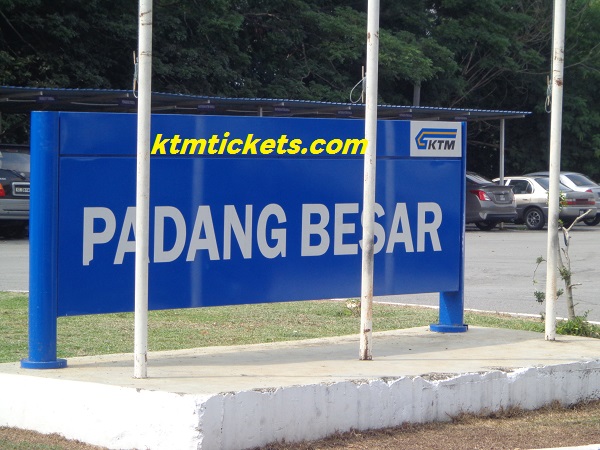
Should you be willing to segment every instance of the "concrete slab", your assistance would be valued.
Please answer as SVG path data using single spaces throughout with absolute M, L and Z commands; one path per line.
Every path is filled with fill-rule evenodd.
M 555 341 L 547 342 L 540 333 L 478 327 L 470 327 L 468 332 L 444 334 L 430 332 L 426 326 L 410 329 L 373 333 L 373 361 L 359 361 L 359 335 L 351 336 L 253 345 L 203 348 L 149 353 L 148 364 L 148 379 L 133 379 L 133 356 L 129 354 L 69 358 L 67 369 L 41 370 L 20 369 L 19 364 L 0 364 L 0 372 L 77 381 L 85 381 L 134 388 L 193 394 L 210 394 L 352 380 L 394 378 L 427 374 L 447 374 L 478 373 L 498 369 L 509 372 L 517 368 L 541 366 L 600 359 L 600 341 L 572 336 L 561 336 Z
M 283 439 L 290 441 L 319 438 L 338 431 L 384 427 L 410 422 L 445 420 L 456 413 L 490 411 L 513 406 L 536 408 L 556 400 L 566 404 L 600 397 L 600 344 L 599 340 L 563 335 L 553 342 L 544 341 L 542 333 L 473 327 L 466 333 L 440 334 L 421 327 L 373 334 L 373 361 L 359 361 L 359 336 L 352 336 L 281 343 L 197 349 L 149 353 L 148 379 L 133 379 L 133 355 L 116 355 L 70 358 L 66 369 L 42 370 L 21 369 L 18 363 L 0 364 L 0 424 L 51 432 L 112 448 L 171 448 L 244 449 Z

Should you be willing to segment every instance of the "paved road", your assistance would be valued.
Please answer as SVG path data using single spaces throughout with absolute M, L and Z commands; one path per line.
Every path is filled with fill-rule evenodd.
M 544 311 L 545 306 L 537 303 L 533 295 L 534 289 L 545 290 L 545 265 L 541 266 L 536 277 L 539 282 L 535 287 L 532 280 L 537 256 L 546 256 L 546 231 L 528 231 L 518 227 L 510 226 L 502 230 L 497 229 L 490 232 L 482 232 L 469 228 L 466 233 L 465 294 L 465 308 L 493 311 L 538 314 Z M 590 227 L 583 225 L 573 228 L 570 252 L 574 283 L 582 283 L 575 288 L 576 312 L 581 314 L 589 310 L 588 320 L 600 322 L 600 226 Z M 0 291 L 13 290 L 28 291 L 28 256 L 29 244 L 27 239 L 0 240 Z M 424 294 L 387 297 L 379 297 L 380 300 L 438 306 L 438 294 Z M 559 298 L 557 312 L 559 316 L 566 317 L 565 299 Z
M 532 284 L 537 257 L 542 256 L 546 259 L 547 231 L 528 231 L 515 226 L 509 226 L 502 230 L 498 229 L 488 232 L 482 232 L 468 227 L 466 234 L 465 287 L 465 308 L 492 311 L 533 314 L 537 315 L 545 310 L 545 306 L 536 302 L 533 294 L 534 290 L 545 291 L 545 280 L 546 268 L 543 262 L 536 274 L 537 285 Z M 571 241 L 569 253 L 574 283 L 582 283 L 574 289 L 576 314 L 582 314 L 589 310 L 588 320 L 600 322 L 600 226 L 590 227 L 578 224 L 571 232 Z M 439 296 L 435 294 L 425 294 L 388 297 L 378 297 L 379 300 L 437 306 Z M 567 316 L 564 298 L 560 296 L 557 306 L 557 315 L 562 318 Z M 562 280 L 558 280 L 558 286 L 563 287 Z
M 28 274 L 29 276 L 29 269 L 28 265 L 29 261 L 29 243 L 27 239 L 6 239 L 0 236 L 0 291 L 28 291 L 29 287 Z

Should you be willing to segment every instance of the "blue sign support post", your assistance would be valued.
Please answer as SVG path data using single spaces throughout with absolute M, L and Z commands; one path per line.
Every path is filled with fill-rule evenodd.
M 29 342 L 29 358 L 21 361 L 22 368 L 43 369 L 61 368 L 66 366 L 66 360 L 57 358 L 57 249 L 58 181 L 58 119 L 56 115 L 42 119 L 39 115 L 33 115 L 31 126 L 31 146 L 35 149 L 36 157 L 32 159 L 31 174 L 31 184 L 33 188 L 30 204 L 30 247 Z
M 464 273 L 465 237 L 463 232 L 460 237 L 461 240 L 462 254 L 460 266 L 459 285 L 458 290 L 449 292 L 440 292 L 439 305 L 439 324 L 430 324 L 430 330 L 434 332 L 451 333 L 468 332 L 468 326 L 464 322 Z M 461 192 L 461 200 L 463 215 L 462 220 L 464 224 L 464 207 L 465 203 L 466 187 Z M 463 155 L 462 161 L 463 173 L 466 173 L 466 155 Z
M 365 144 L 361 122 L 345 119 L 303 119 L 218 116 L 153 115 L 151 135 L 149 310 L 350 297 L 360 297 L 363 171 L 361 150 Z M 56 319 L 61 316 L 134 311 L 136 115 L 130 114 L 39 112 L 32 115 L 32 209 L 31 213 L 30 350 L 21 366 L 34 368 L 63 367 L 66 363 L 56 357 Z M 377 171 L 374 234 L 374 292 L 375 296 L 440 292 L 440 322 L 431 326 L 432 331 L 454 332 L 467 331 L 463 319 L 465 151 L 465 123 L 382 121 L 378 122 Z

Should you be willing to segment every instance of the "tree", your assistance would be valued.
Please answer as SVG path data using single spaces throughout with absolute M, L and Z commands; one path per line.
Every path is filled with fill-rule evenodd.
M 81 87 L 110 88 L 114 87 L 129 88 L 133 71 L 132 51 L 136 45 L 137 14 L 136 7 L 129 2 L 104 2 L 93 0 L 84 2 L 77 0 L 60 0 L 49 2 L 38 0 L 0 0 L 0 20 L 2 24 L 0 38 L 0 83 L 20 86 Z
M 565 75 L 563 125 L 565 134 L 562 146 L 562 167 L 566 170 L 582 171 L 597 179 L 600 179 L 600 109 L 598 108 L 600 97 L 597 87 L 600 82 L 600 30 L 598 26 L 600 19 L 600 2 L 578 0 L 569 3 L 567 29 L 568 31 L 565 50 Z
M 361 79 L 365 58 L 366 26 L 365 0 L 154 0 L 153 91 L 219 96 L 283 98 L 347 102 L 352 87 Z M 547 168 L 549 119 L 545 110 L 547 78 L 550 74 L 552 18 L 551 3 L 546 0 L 408 0 L 400 2 L 385 2 L 381 5 L 379 103 L 412 105 L 414 88 L 420 88 L 422 105 L 448 107 L 533 111 L 533 115 L 522 121 L 512 121 L 507 129 L 507 172 L 520 173 Z M 137 47 L 137 2 L 83 0 L 0 0 L 0 85 L 132 89 L 133 53 Z M 596 0 L 569 0 L 567 12 L 563 144 L 563 167 L 600 178 L 600 95 L 596 87 L 600 74 L 600 29 L 600 2 Z M 471 124 L 468 130 L 468 159 L 470 168 L 490 175 L 498 173 L 498 122 Z M 23 139 L 22 119 L 3 119 L 3 135 Z
M 572 321 L 576 320 L 577 316 L 575 312 L 575 304 L 573 292 L 573 288 L 582 284 L 573 282 L 573 273 L 571 267 L 571 263 L 569 251 L 571 237 L 570 232 L 575 225 L 584 219 L 589 210 L 580 215 L 571 223 L 562 225 L 557 232 L 562 234 L 562 246 L 559 238 L 556 259 L 559 276 L 563 281 L 565 288 L 557 290 L 557 299 L 564 293 L 566 296 L 566 301 L 568 320 Z M 534 295 L 538 303 L 542 303 L 547 299 L 544 291 L 535 290 Z M 534 274 L 533 283 L 536 284 L 535 274 L 540 265 L 547 260 L 542 257 L 538 257 Z M 561 202 L 564 200 L 561 197 Z

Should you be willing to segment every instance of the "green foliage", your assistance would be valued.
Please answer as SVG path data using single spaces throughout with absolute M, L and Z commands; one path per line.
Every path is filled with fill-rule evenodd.
M 573 319 L 564 321 L 557 322 L 556 329 L 556 333 L 563 335 L 569 335 L 596 338 L 600 338 L 600 326 L 590 324 L 587 320 L 588 311 L 582 316 L 577 316 Z
M 562 268 L 559 268 L 559 274 L 567 286 L 570 282 L 571 272 L 567 268 L 563 266 Z M 532 282 L 534 286 L 538 284 L 536 277 L 537 271 L 542 263 L 547 261 L 541 256 L 536 257 L 536 265 L 533 273 Z M 534 296 L 536 301 L 541 304 L 546 300 L 546 295 L 544 291 L 534 290 Z M 564 294 L 564 289 L 560 288 L 556 292 L 556 297 L 558 298 Z
M 4 293 L 0 292 L 0 330 L 3 330 L 0 334 L 0 362 L 15 361 L 26 356 L 27 343 L 28 315 L 27 303 L 28 298 L 25 294 Z
M 380 20 L 379 101 L 390 104 L 411 104 L 415 86 L 421 86 L 421 105 L 533 111 L 533 116 L 508 123 L 506 173 L 516 174 L 548 168 L 549 117 L 545 109 L 548 77 L 551 73 L 552 3 L 545 0 L 488 0 L 475 2 L 467 0 L 408 0 L 400 2 L 382 2 Z M 221 96 L 287 98 L 348 102 L 351 88 L 361 79 L 366 53 L 366 2 L 359 0 L 157 0 L 153 9 L 153 91 Z M 0 85 L 127 89 L 132 88 L 133 54 L 137 47 L 138 3 L 112 0 L 0 0 Z M 580 171 L 600 180 L 600 45 L 600 2 L 589 0 L 570 0 L 567 9 L 562 142 L 562 169 Z M 488 175 L 498 174 L 499 129 L 497 121 L 472 124 L 468 131 L 468 159 L 470 168 Z M 3 118 L 2 141 L 26 142 L 28 137 L 21 119 Z
M 537 302 L 539 303 L 543 303 L 545 300 L 545 292 L 537 290 L 534 291 L 534 296 Z
M 129 88 L 131 84 L 132 62 L 132 52 L 137 42 L 137 5 L 130 2 L 111 2 L 68 0 L 45 2 L 37 0 L 3 2 L 0 17 L 0 84 L 9 84 L 31 86 L 108 88 L 112 87 Z
M 565 266 L 557 268 L 559 269 L 559 274 L 562 280 L 564 281 L 565 285 L 569 285 L 571 284 L 572 274 L 571 270 L 570 270 Z

